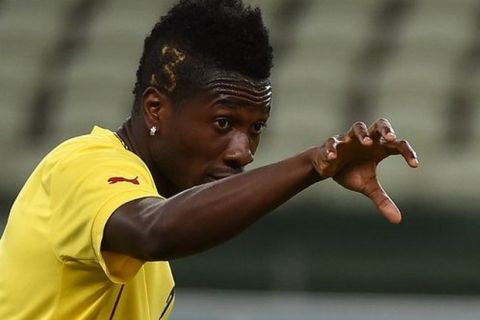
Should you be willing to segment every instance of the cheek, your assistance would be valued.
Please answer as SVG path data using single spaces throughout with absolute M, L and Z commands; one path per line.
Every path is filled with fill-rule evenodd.
M 193 128 L 188 131 L 188 133 L 179 136 L 180 140 L 178 145 L 183 146 L 181 152 L 192 162 L 210 162 L 219 158 L 228 144 L 228 138 L 218 135 L 213 128 L 209 128 L 204 126 L 204 127 Z

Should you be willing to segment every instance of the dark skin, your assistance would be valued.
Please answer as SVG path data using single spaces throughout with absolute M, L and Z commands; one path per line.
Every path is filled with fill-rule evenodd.
M 376 172 L 377 164 L 390 155 L 401 154 L 411 168 L 419 165 L 414 151 L 406 141 L 397 139 L 390 123 L 385 119 L 379 119 L 369 127 L 361 122 L 355 123 L 347 133 L 327 139 L 321 146 L 311 148 L 288 159 L 244 173 L 243 168 L 251 162 L 259 143 L 261 131 L 269 116 L 271 93 L 266 82 L 258 83 L 237 80 L 242 76 L 234 75 L 224 77 L 218 76 L 208 83 L 203 93 L 187 101 L 182 106 L 175 106 L 169 98 L 154 87 L 147 88 L 143 96 L 142 114 L 127 121 L 118 133 L 132 151 L 142 158 L 152 172 L 159 193 L 169 199 L 145 198 L 127 203 L 116 210 L 107 223 L 102 244 L 102 250 L 118 252 L 146 261 L 169 260 L 203 251 L 234 237 L 250 225 L 309 186 L 330 177 L 347 189 L 362 193 L 372 200 L 382 215 L 391 223 L 401 222 L 401 212 L 380 185 Z M 160 129 L 155 136 L 149 136 L 149 130 L 153 125 Z

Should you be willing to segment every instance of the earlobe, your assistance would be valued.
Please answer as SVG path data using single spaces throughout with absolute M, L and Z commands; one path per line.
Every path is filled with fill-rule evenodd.
M 143 96 L 142 104 L 145 122 L 147 128 L 153 128 L 151 127 L 161 128 L 161 123 L 170 113 L 171 105 L 171 101 L 166 95 L 162 93 L 156 88 L 150 86 L 144 91 Z

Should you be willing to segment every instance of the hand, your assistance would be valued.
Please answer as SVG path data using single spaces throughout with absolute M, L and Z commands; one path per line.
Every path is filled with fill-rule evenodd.
M 388 156 L 398 154 L 402 155 L 410 167 L 415 168 L 419 165 L 415 152 L 407 141 L 397 139 L 393 129 L 388 120 L 381 118 L 373 123 L 369 129 L 363 122 L 356 122 L 346 134 L 330 138 L 318 149 L 313 164 L 319 175 L 324 178 L 331 177 L 342 186 L 350 190 L 362 193 L 371 199 L 384 217 L 392 223 L 399 223 L 401 219 L 401 214 L 398 208 L 379 183 L 376 172 L 377 164 Z

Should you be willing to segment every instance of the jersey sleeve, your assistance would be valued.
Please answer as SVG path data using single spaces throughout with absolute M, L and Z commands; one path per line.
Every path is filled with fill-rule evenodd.
M 125 255 L 101 251 L 101 245 L 105 226 L 112 213 L 122 205 L 133 200 L 148 197 L 157 197 L 161 198 L 156 190 L 152 177 L 143 162 L 132 153 L 114 148 L 99 148 L 80 150 L 57 164 L 50 179 L 52 242 L 53 246 L 58 258 L 64 261 L 73 261 L 80 264 L 99 265 L 111 281 L 118 283 L 123 283 L 131 279 L 142 266 L 143 262 Z

